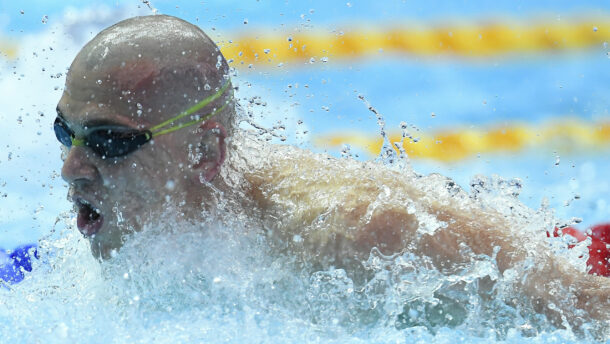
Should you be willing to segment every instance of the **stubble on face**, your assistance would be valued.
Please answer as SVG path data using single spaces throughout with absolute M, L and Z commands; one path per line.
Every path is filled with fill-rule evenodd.
M 76 211 L 83 203 L 92 204 L 103 218 L 103 226 L 89 237 L 93 255 L 107 258 L 123 244 L 126 235 L 139 231 L 145 224 L 154 222 L 168 203 L 177 203 L 185 197 L 185 187 L 184 174 L 187 163 L 177 157 L 188 155 L 178 147 L 183 146 L 188 132 L 181 135 L 173 135 L 162 136 L 144 145 L 137 150 L 123 157 L 113 158 L 102 158 L 87 147 L 72 147 L 65 157 L 63 176 L 70 184 L 70 198 L 75 202 Z M 137 92 L 130 92 L 127 96 L 103 89 L 104 83 L 97 83 L 98 87 L 88 84 L 88 80 L 95 79 L 96 75 L 83 73 L 79 79 L 74 72 L 68 80 L 66 90 L 59 106 L 65 119 L 76 133 L 85 132 L 90 121 L 105 121 L 136 129 L 147 128 L 159 120 L 154 118 L 154 111 L 147 111 L 144 100 L 136 99 Z

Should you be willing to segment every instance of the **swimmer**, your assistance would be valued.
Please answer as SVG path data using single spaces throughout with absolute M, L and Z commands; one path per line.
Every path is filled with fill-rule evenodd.
M 578 271 L 551 253 L 543 242 L 517 235 L 506 218 L 497 211 L 482 208 L 450 180 L 439 176 L 415 177 L 372 163 L 333 158 L 292 147 L 260 143 L 241 132 L 235 123 L 236 109 L 228 64 L 213 41 L 194 25 L 173 17 L 158 15 L 128 19 L 103 30 L 79 52 L 69 69 L 63 94 L 58 104 L 54 127 L 57 138 L 64 147 L 62 176 L 70 185 L 69 196 L 76 208 L 78 229 L 89 239 L 93 255 L 105 259 L 117 254 L 128 235 L 158 221 L 168 209 L 178 209 L 177 218 L 193 223 L 203 223 L 212 217 L 242 219 L 254 228 L 263 228 L 279 250 L 310 259 L 321 268 L 335 267 L 357 272 L 374 248 L 388 255 L 406 250 L 430 258 L 437 269 L 447 272 L 469 259 L 463 252 L 465 247 L 475 254 L 494 256 L 501 274 L 511 268 L 522 274 L 514 286 L 542 313 L 559 325 L 579 326 L 592 321 L 607 330 L 610 325 L 610 280 Z

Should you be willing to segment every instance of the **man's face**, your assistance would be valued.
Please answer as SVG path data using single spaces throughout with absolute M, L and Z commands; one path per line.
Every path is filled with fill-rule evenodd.
M 122 245 L 124 235 L 139 230 L 161 213 L 167 204 L 176 204 L 185 199 L 187 182 L 182 172 L 186 167 L 184 141 L 176 138 L 180 135 L 165 135 L 145 144 L 135 151 L 124 156 L 113 158 L 102 157 L 86 146 L 71 146 L 65 156 L 61 175 L 70 185 L 69 197 L 78 213 L 77 224 L 80 231 L 90 239 L 93 255 L 107 258 Z M 119 92 L 111 86 L 112 82 L 102 77 L 103 73 L 76 70 L 71 71 L 66 83 L 66 89 L 57 107 L 67 126 L 72 130 L 77 138 L 81 138 L 100 125 L 136 129 L 149 128 L 161 121 L 152 114 L 156 112 L 128 92 Z

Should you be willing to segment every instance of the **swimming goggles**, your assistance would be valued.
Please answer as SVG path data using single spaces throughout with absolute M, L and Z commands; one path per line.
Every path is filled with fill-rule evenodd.
M 228 81 L 224 86 L 211 96 L 194 105 L 176 116 L 147 130 L 140 130 L 112 125 L 105 125 L 97 126 L 86 131 L 84 136 L 77 138 L 59 111 L 54 123 L 54 132 L 59 142 L 69 148 L 72 146 L 86 146 L 92 149 L 95 153 L 103 158 L 111 158 L 124 156 L 136 150 L 155 137 L 173 132 L 186 127 L 199 123 L 208 119 L 220 112 L 227 106 L 228 102 L 219 108 L 208 114 L 201 116 L 197 115 L 195 119 L 177 126 L 173 126 L 174 122 L 185 117 L 193 114 L 220 97 L 226 91 L 230 84 Z

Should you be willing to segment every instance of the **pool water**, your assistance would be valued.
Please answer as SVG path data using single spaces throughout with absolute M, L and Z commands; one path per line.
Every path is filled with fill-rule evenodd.
M 10 95 L 0 98 L 0 135 L 5 151 L 0 155 L 1 247 L 8 248 L 37 241 L 39 257 L 21 283 L 0 287 L 0 336 L 2 342 L 91 343 L 207 342 L 212 343 L 431 343 L 550 343 L 606 341 L 610 339 L 557 327 L 525 302 L 508 302 L 526 298 L 511 286 L 528 268 L 522 266 L 500 273 L 494 256 L 474 255 L 466 246 L 461 253 L 468 261 L 450 272 L 436 270 L 428 259 L 406 251 L 387 256 L 376 250 L 360 263 L 358 272 L 329 267 L 315 269 L 306 258 L 279 253 L 264 231 L 237 217 L 224 219 L 219 223 L 182 223 L 174 221 L 170 209 L 164 221 L 133 236 L 115 258 L 101 262 L 91 256 L 87 241 L 79 234 L 70 204 L 65 199 L 67 188 L 60 176 L 60 150 L 50 130 L 56 103 L 61 95 L 66 68 L 83 43 L 93 34 L 124 15 L 149 14 L 147 8 L 133 8 L 121 13 L 108 8 L 67 12 L 64 24 L 22 36 L 20 58 L 0 60 L 0 93 Z M 428 130 L 463 120 L 475 123 L 490 121 L 489 108 L 469 116 L 442 117 L 454 105 L 466 114 L 482 98 L 488 98 L 502 111 L 526 117 L 531 114 L 514 102 L 523 92 L 506 81 L 512 69 L 502 72 L 492 91 L 508 97 L 499 101 L 475 88 L 465 87 L 459 95 L 452 94 L 456 84 L 445 84 L 438 95 L 430 91 L 438 86 L 425 76 L 434 72 L 478 80 L 505 61 L 493 62 L 481 69 L 463 60 L 457 70 L 444 61 L 438 65 L 417 61 L 398 71 L 398 61 L 390 59 L 387 64 L 351 64 L 335 68 L 305 69 L 272 77 L 265 71 L 234 75 L 243 112 L 269 131 L 259 133 L 264 142 L 287 143 L 341 157 L 341 151 L 312 146 L 312 136 L 342 129 L 346 115 L 355 127 L 378 136 L 377 120 L 357 98 L 362 91 L 376 108 L 383 109 L 387 130 L 399 129 L 402 119 Z M 428 160 L 377 159 L 377 168 L 399 170 L 411 181 L 433 172 L 453 178 L 477 204 L 505 213 L 515 226 L 515 235 L 547 241 L 552 250 L 581 272 L 586 271 L 586 242 L 567 250 L 567 238 L 546 238 L 546 232 L 558 225 L 574 225 L 581 228 L 608 221 L 609 185 L 605 172 L 610 168 L 607 148 L 563 157 L 558 165 L 555 151 L 525 151 L 514 154 L 478 155 L 452 164 Z M 595 96 L 607 90 L 603 69 L 594 73 L 590 83 L 563 82 L 570 94 L 558 97 L 546 88 L 551 108 L 569 98 L 575 110 L 596 109 L 590 117 L 607 118 L 606 101 Z M 553 68 L 568 70 L 566 79 L 578 79 L 580 68 L 599 59 L 588 54 L 577 64 L 559 59 L 548 62 L 535 61 L 544 84 L 554 84 Z M 436 118 L 430 118 L 430 104 L 440 103 L 439 98 L 448 100 Z M 353 68 L 365 72 L 362 83 L 354 86 L 346 75 L 355 75 Z M 380 87 L 388 84 L 404 93 L 405 102 L 391 100 L 400 97 Z M 423 185 L 432 192 L 445 192 L 433 177 Z M 416 76 L 420 86 L 401 82 L 403 74 Z M 378 80 L 393 71 L 401 80 Z M 420 230 L 428 230 L 436 225 L 431 218 Z M 518 64 L 512 71 L 527 72 L 527 68 Z M 363 111 L 349 118 L 355 108 Z M 362 153 L 357 159 L 371 159 Z M 580 102 L 572 101 L 576 92 Z M 253 127 L 243 123 L 244 131 Z

